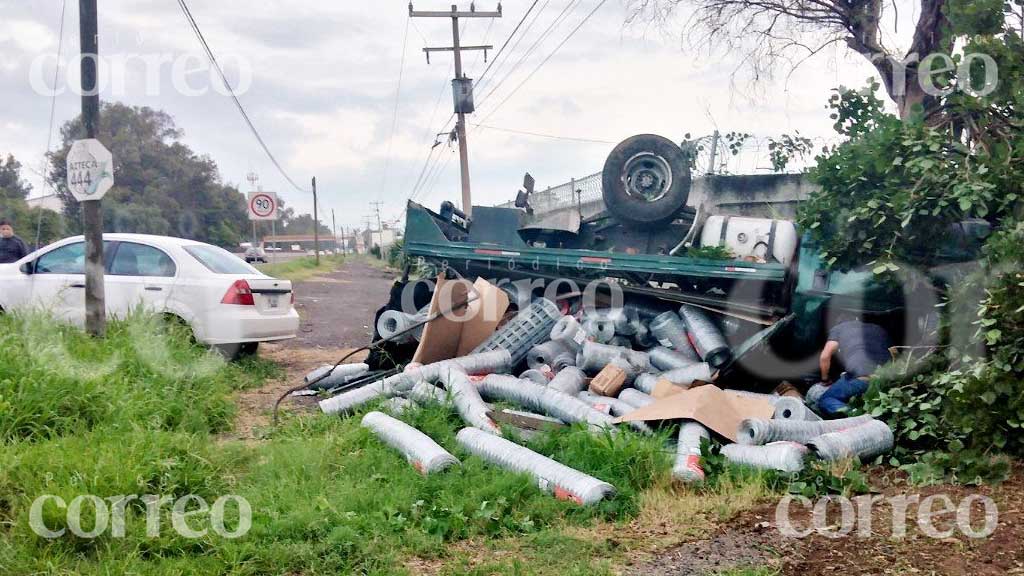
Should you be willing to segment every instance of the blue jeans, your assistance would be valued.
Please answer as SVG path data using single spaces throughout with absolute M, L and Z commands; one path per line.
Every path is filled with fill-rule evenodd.
M 832 384 L 819 400 L 818 405 L 819 409 L 826 415 L 832 416 L 837 415 L 844 411 L 847 407 L 847 402 L 854 397 L 864 394 L 868 388 L 868 382 L 844 374 L 836 382 Z

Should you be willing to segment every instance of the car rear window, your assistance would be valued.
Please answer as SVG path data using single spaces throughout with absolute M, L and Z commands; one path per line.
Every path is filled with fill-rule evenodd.
M 204 266 L 211 271 L 218 274 L 261 274 L 258 270 L 246 263 L 238 257 L 218 247 L 203 245 L 184 246 L 184 250 L 197 260 Z

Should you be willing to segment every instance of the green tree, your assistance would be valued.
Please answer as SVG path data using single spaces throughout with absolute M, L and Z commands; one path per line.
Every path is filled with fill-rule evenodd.
M 210 157 L 198 154 L 179 141 L 183 134 L 167 113 L 146 107 L 133 107 L 118 103 L 105 103 L 101 113 L 99 137 L 114 155 L 115 186 L 103 200 L 106 231 L 160 234 L 193 239 L 225 246 L 235 246 L 247 234 L 248 226 L 244 196 L 233 186 L 223 183 L 216 164 Z M 84 130 L 79 117 L 61 127 L 62 147 L 49 155 L 51 164 L 50 181 L 65 202 L 65 213 L 72 230 L 80 231 L 80 207 L 66 188 L 66 158 L 72 142 L 84 136 Z
M 25 200 L 33 187 L 23 180 L 21 174 L 22 164 L 9 154 L 6 159 L 0 158 L 0 219 L 11 221 L 17 234 L 21 236 L 31 248 L 35 245 L 37 234 L 39 238 L 39 244 L 44 245 L 60 238 L 64 235 L 63 219 L 60 214 L 41 208 L 30 208 Z

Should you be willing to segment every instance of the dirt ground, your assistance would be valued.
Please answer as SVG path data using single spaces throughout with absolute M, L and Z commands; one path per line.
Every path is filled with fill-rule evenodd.
M 828 506 L 823 531 L 803 538 L 786 537 L 780 532 L 776 510 L 778 502 L 766 503 L 740 515 L 720 528 L 709 538 L 693 541 L 658 554 L 633 567 L 628 573 L 638 575 L 704 576 L 746 568 L 767 568 L 785 576 L 862 575 L 899 575 L 908 574 L 962 576 L 987 575 L 1024 575 L 1024 525 L 1020 522 L 1024 507 L 1024 466 L 1018 464 L 1009 481 L 999 486 L 964 487 L 948 486 L 910 487 L 901 474 L 890 470 L 873 469 L 871 485 L 875 493 L 854 499 L 855 508 L 868 497 L 877 499 L 869 516 L 859 516 L 852 532 L 844 536 L 837 536 L 842 524 L 842 509 L 838 501 Z M 957 525 L 957 507 L 973 496 L 989 497 L 995 503 L 998 513 L 991 536 L 976 539 L 966 536 Z M 950 512 L 942 514 L 944 504 L 938 501 L 932 506 L 933 528 L 939 532 L 954 530 L 948 537 L 936 538 L 930 536 L 917 524 L 922 517 L 918 503 L 911 502 L 906 508 L 905 522 L 900 520 L 889 497 L 925 498 L 941 495 L 949 496 L 952 506 Z M 983 531 L 986 520 L 985 510 L 979 502 L 967 507 L 970 530 Z M 795 503 L 790 518 L 794 528 L 802 531 L 811 526 L 812 513 Z M 905 527 L 905 535 L 896 533 L 900 526 Z
M 302 319 L 298 336 L 289 341 L 261 345 L 259 356 L 278 362 L 285 371 L 285 378 L 256 390 L 243 391 L 238 398 L 239 413 L 235 430 L 225 439 L 258 440 L 270 426 L 274 403 L 281 394 L 302 382 L 302 378 L 316 367 L 337 361 L 346 354 L 368 343 L 373 335 L 369 325 L 377 309 L 387 302 L 390 288 L 398 273 L 357 260 L 348 260 L 338 271 L 295 284 L 296 307 Z M 289 397 L 282 404 L 282 410 L 312 409 L 316 401 L 314 397 Z M 346 361 L 352 363 L 363 361 L 367 354 L 362 351 Z

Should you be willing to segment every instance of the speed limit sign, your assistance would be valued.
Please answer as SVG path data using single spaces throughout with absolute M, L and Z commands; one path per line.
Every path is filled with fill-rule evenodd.
M 278 220 L 278 202 L 276 193 L 272 192 L 261 192 L 250 192 L 248 198 L 248 212 L 250 220 Z

